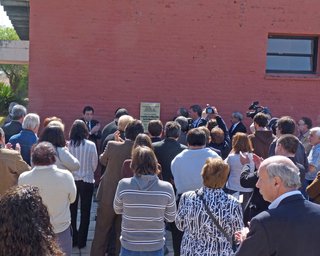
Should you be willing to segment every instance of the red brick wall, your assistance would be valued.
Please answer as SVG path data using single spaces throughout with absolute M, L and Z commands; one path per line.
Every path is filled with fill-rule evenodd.
M 178 107 L 209 103 L 216 106 L 228 122 L 231 111 L 238 110 L 245 112 L 252 100 L 260 100 L 262 105 L 269 106 L 273 114 L 277 116 L 289 114 L 296 118 L 306 115 L 314 119 L 318 113 L 320 78 L 316 77 L 311 78 L 291 77 L 274 78 L 266 76 L 265 72 L 267 37 L 269 33 L 319 35 L 320 5 L 319 0 L 300 1 L 296 0 L 235 0 L 231 1 L 211 0 L 164 1 L 84 0 L 52 1 L 32 0 L 30 18 L 30 110 L 40 113 L 42 117 L 53 115 L 61 116 L 68 125 L 80 114 L 84 105 L 92 105 L 96 111 L 97 118 L 104 124 L 112 119 L 114 111 L 118 106 L 125 106 L 133 116 L 139 116 L 139 106 L 142 101 L 161 103 L 161 119 L 165 121 L 173 117 Z

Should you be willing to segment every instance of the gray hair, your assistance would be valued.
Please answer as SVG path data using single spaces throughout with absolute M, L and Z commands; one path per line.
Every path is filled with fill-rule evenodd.
M 294 165 L 289 166 L 288 164 L 280 162 L 276 163 L 271 163 L 265 167 L 270 178 L 279 177 L 282 181 L 285 187 L 290 188 L 298 189 L 301 185 L 300 174 L 298 167 Z
M 12 102 L 8 105 L 10 106 L 8 108 L 9 114 L 11 114 L 12 110 L 15 105 L 19 105 L 18 104 L 17 102 Z
M 22 124 L 22 128 L 25 129 L 33 130 L 39 126 L 40 124 L 40 118 L 38 114 L 32 113 L 30 113 L 25 116 L 25 117 Z
M 310 133 L 314 133 L 319 139 L 320 137 L 320 127 L 314 127 L 310 129 Z
M 17 105 L 13 106 L 13 107 L 10 113 L 10 116 L 11 114 L 13 120 L 18 120 L 23 117 L 26 116 L 27 112 L 26 108 L 22 105 Z
M 181 131 L 186 132 L 188 131 L 189 126 L 188 119 L 186 117 L 182 116 L 178 116 L 175 120 L 175 122 L 179 123 L 181 127 Z
M 238 119 L 239 121 L 243 120 L 243 115 L 239 112 L 233 112 L 232 115 L 233 117 Z

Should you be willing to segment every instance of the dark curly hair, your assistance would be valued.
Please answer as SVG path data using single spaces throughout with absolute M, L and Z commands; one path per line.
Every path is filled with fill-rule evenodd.
M 64 255 L 57 244 L 46 206 L 43 203 L 37 187 L 26 185 L 11 187 L 5 194 L 0 197 L 0 255 L 12 256 L 16 255 L 33 256 L 37 255 L 38 256 L 57 256 Z

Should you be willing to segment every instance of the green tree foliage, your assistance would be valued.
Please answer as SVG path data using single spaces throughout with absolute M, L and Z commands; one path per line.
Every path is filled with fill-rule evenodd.
M 0 82 L 0 115 L 7 115 L 8 113 L 8 109 L 10 102 L 15 101 L 17 101 L 17 98 L 13 92 L 10 86 Z
M 0 71 L 4 72 L 4 74 L 8 77 L 9 81 L 9 83 L 14 94 L 19 97 L 23 98 L 27 97 L 28 81 L 28 65 L 5 64 L 0 64 Z M 0 40 L 19 40 L 19 38 L 17 34 L 13 28 L 6 27 L 0 26 Z

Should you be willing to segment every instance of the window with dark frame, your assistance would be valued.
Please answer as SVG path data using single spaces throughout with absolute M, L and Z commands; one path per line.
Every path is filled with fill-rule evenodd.
M 318 43 L 318 37 L 287 36 L 269 35 L 268 39 L 267 56 L 266 73 L 299 73 L 312 74 L 316 73 L 317 65 Z

